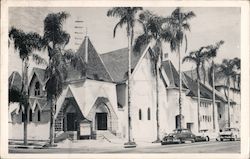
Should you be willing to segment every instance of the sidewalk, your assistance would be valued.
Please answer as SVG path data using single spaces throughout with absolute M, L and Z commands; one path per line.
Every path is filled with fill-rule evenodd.
M 9 144 L 8 147 L 11 148 L 16 148 L 31 149 L 42 149 L 43 147 L 44 144 L 45 146 L 46 141 L 35 141 L 37 140 L 28 141 L 28 144 L 26 145 L 24 145 L 22 140 L 9 140 Z
M 113 142 L 109 142 L 105 140 L 78 140 L 74 141 L 68 140 L 64 140 L 63 142 L 57 143 L 57 148 L 108 148 L 110 147 L 123 148 L 124 146 L 125 141 Z M 139 147 L 150 147 L 160 145 L 160 143 L 142 142 L 136 142 L 138 148 Z
M 91 148 L 98 149 L 115 148 L 120 149 L 124 148 L 124 144 L 126 141 L 121 140 L 113 142 L 109 142 L 106 140 L 76 140 L 74 141 L 67 139 L 63 141 L 55 144 L 58 146 L 53 147 L 49 147 L 43 146 L 48 142 L 44 141 L 28 141 L 28 145 L 23 145 L 23 141 L 9 141 L 9 148 L 31 149 L 49 149 L 54 148 L 52 149 L 61 148 L 68 148 L 75 149 L 73 148 L 93 149 Z M 159 143 L 155 143 L 139 141 L 138 142 L 136 142 L 138 148 L 145 147 L 153 147 L 161 144 Z

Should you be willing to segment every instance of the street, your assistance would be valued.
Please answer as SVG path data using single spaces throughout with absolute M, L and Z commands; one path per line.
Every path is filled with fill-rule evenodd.
M 98 147 L 97 148 L 93 147 L 87 147 L 73 148 L 69 147 L 65 148 L 61 148 L 41 149 L 21 149 L 9 148 L 9 153 L 240 153 L 240 141 L 227 141 L 221 142 L 215 141 L 212 141 L 208 142 L 201 142 L 193 143 L 181 144 L 167 145 L 153 144 L 145 146 L 143 145 L 139 145 L 135 148 L 123 148 L 123 145 L 117 145 Z

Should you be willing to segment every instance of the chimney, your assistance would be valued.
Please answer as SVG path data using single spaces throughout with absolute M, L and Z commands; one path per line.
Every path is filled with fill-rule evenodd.
M 88 36 L 85 36 L 85 63 L 89 62 L 88 61 Z

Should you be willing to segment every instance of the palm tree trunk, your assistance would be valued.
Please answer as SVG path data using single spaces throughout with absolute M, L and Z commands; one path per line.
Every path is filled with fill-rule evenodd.
M 228 79 L 228 127 L 230 127 L 230 79 Z
M 179 62 L 179 126 L 180 130 L 182 127 L 182 94 L 181 96 L 182 90 L 182 82 L 181 67 L 181 59 L 180 46 L 178 45 Z
M 130 144 L 131 140 L 131 114 L 130 110 L 131 108 L 131 78 L 130 80 L 131 76 L 131 48 L 132 50 L 131 45 L 132 40 L 131 37 L 131 30 L 129 29 L 127 37 L 128 37 L 128 141 Z
M 216 105 L 215 100 L 215 85 L 214 72 L 215 74 L 214 69 L 214 62 L 212 59 L 212 85 L 213 99 L 212 115 L 213 121 L 213 128 L 215 131 L 215 103 Z
M 198 96 L 197 109 L 198 123 L 198 133 L 200 130 L 200 82 L 199 69 L 198 70 L 199 66 L 197 66 L 197 78 L 198 76 L 197 81 L 197 88 L 198 86 L 197 90 Z
M 28 125 L 27 121 L 28 123 L 27 118 L 27 111 L 25 108 L 24 117 L 24 126 L 23 124 L 24 128 L 24 135 L 23 133 L 24 137 L 24 145 L 27 145 L 28 144 L 27 139 L 27 123 Z
M 156 114 L 157 128 L 157 137 L 156 142 L 160 142 L 159 126 L 159 86 L 158 71 L 157 65 L 158 59 L 155 63 L 156 78 Z
M 54 97 L 51 99 L 49 99 L 49 103 L 51 110 L 51 114 L 50 118 L 51 116 L 50 129 L 50 142 L 49 143 L 51 146 L 54 145 L 54 132 L 55 126 L 54 125 L 55 121 L 54 117 L 55 111 L 55 102 L 53 101 L 55 101 Z
M 23 76 L 23 93 L 27 101 L 28 102 L 29 98 L 28 100 L 28 58 L 25 58 L 24 61 Z M 25 103 L 24 108 L 24 134 L 23 133 L 24 137 L 24 145 L 27 145 L 27 128 L 28 120 L 27 122 L 28 118 L 27 120 L 28 107 L 29 105 L 27 104 L 29 103 Z

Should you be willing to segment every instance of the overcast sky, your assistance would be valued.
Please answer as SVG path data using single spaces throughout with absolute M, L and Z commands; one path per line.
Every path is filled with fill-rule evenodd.
M 52 12 L 67 11 L 70 15 L 64 25 L 65 30 L 71 34 L 71 40 L 67 47 L 67 48 L 76 49 L 77 47 L 74 43 L 75 36 L 74 32 L 76 32 L 74 20 L 84 20 L 84 27 L 88 27 L 88 35 L 98 53 L 103 53 L 128 46 L 127 43 L 125 28 L 118 28 L 117 33 L 115 38 L 113 38 L 113 29 L 119 19 L 108 17 L 106 15 L 108 8 L 29 8 L 23 7 L 21 8 L 10 8 L 9 13 L 9 26 L 14 26 L 28 32 L 29 31 L 35 31 L 42 35 L 43 31 L 43 21 L 47 14 Z M 191 30 L 188 34 L 188 51 L 192 51 L 197 49 L 202 46 L 213 44 L 220 40 L 224 40 L 225 44 L 221 48 L 218 53 L 217 60 L 215 61 L 219 62 L 224 58 L 229 58 L 240 57 L 240 12 L 241 14 L 240 8 L 212 8 L 201 7 L 197 8 L 182 8 L 184 12 L 192 10 L 196 15 L 196 17 L 190 20 Z M 175 8 L 143 8 L 162 16 L 169 16 Z M 140 25 L 136 25 L 136 33 L 135 37 L 141 33 Z M 164 45 L 164 52 L 170 52 L 168 48 L 170 44 L 166 43 Z M 191 69 L 192 65 L 188 64 L 184 64 L 184 70 Z M 174 64 L 176 65 L 175 54 L 169 54 L 173 59 Z M 10 57 L 15 59 L 15 56 Z

